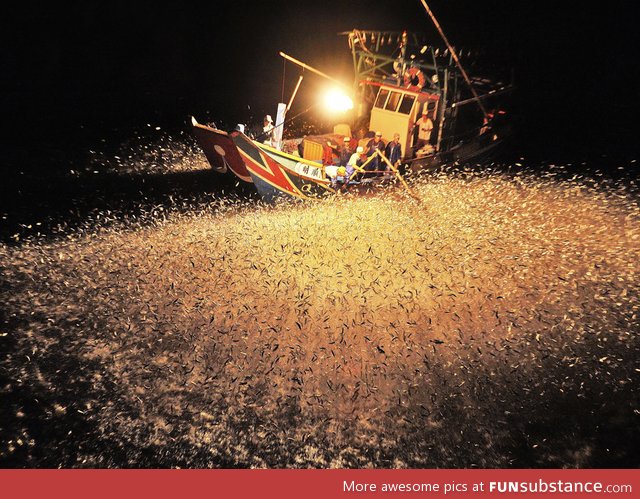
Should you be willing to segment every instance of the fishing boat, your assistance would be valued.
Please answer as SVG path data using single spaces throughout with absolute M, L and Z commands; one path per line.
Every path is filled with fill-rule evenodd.
M 367 145 L 375 133 L 381 134 L 384 143 L 398 135 L 402 153 L 401 160 L 394 165 L 379 151 L 358 163 L 357 181 L 348 182 L 349 191 L 370 190 L 394 180 L 409 189 L 400 172 L 430 170 L 446 165 L 477 160 L 494 152 L 511 134 L 508 100 L 513 84 L 488 79 L 483 73 L 469 76 L 461 62 L 466 58 L 450 44 L 432 13 L 423 2 L 446 44 L 444 49 L 429 45 L 421 35 L 414 33 L 355 29 L 341 34 L 346 37 L 352 56 L 355 76 L 353 85 L 348 89 L 356 102 L 355 118 L 351 124 L 338 123 L 330 133 L 300 138 L 264 142 L 261 137 L 250 138 L 239 124 L 235 131 L 227 132 L 201 124 L 192 118 L 194 134 L 214 171 L 234 175 L 246 182 L 251 182 L 265 202 L 273 202 L 282 197 L 304 199 L 324 197 L 344 188 L 336 186 L 335 175 L 341 143 L 348 142 L 351 148 Z M 302 80 L 302 75 L 288 105 L 280 104 L 275 126 L 281 138 L 283 128 L 289 121 L 286 116 Z M 284 59 L 344 87 L 345 85 L 325 73 L 280 51 Z M 428 134 L 421 136 L 419 129 L 427 121 Z M 378 169 L 373 171 L 365 166 L 374 159 Z

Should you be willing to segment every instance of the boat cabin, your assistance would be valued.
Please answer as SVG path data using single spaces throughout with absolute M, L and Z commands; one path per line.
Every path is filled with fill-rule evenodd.
M 421 116 L 425 108 L 429 117 L 435 124 L 438 110 L 439 95 L 422 91 L 415 91 L 393 85 L 380 84 L 379 89 L 372 108 L 369 129 L 382 132 L 385 141 L 392 141 L 394 133 L 399 133 L 403 154 L 410 157 L 412 148 L 415 144 L 414 135 L 414 127 L 416 122 Z

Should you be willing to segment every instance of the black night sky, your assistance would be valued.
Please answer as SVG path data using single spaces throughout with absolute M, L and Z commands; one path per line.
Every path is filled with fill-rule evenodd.
M 512 115 L 516 140 L 489 159 L 465 162 L 463 137 L 472 137 L 470 152 L 497 152 L 501 131 L 449 135 L 453 146 L 394 166 L 386 156 L 374 170 L 324 178 L 313 162 L 298 160 L 237 134 L 230 139 L 189 119 L 230 131 L 239 123 L 257 125 L 292 93 L 301 69 L 279 57 L 280 50 L 350 84 L 353 79 L 351 53 L 342 32 L 358 29 L 421 32 L 429 45 L 445 46 L 419 0 L 121 1 L 9 2 L 0 16 L 0 467 L 59 468 L 496 468 L 639 468 L 640 338 L 639 69 L 638 17 L 631 1 L 583 2 L 564 0 L 427 0 L 451 42 L 459 49 L 483 53 L 492 68 L 515 76 Z M 327 82 L 308 71 L 291 113 L 309 108 Z M 314 136 L 314 151 L 330 151 Z M 283 480 L 277 493 L 295 491 Z M 307 122 L 302 133 L 317 133 Z
M 155 2 L 76 2 L 10 5 L 3 15 L 1 59 L 2 72 L 1 87 L 5 152 L 15 147 L 41 149 L 46 160 L 46 148 L 62 148 L 84 137 L 109 139 L 109 131 L 151 122 L 167 129 L 184 129 L 191 114 L 210 120 L 247 121 L 273 111 L 283 92 L 283 61 L 277 54 L 281 50 L 349 81 L 350 60 L 346 40 L 336 33 L 356 27 L 395 30 L 408 29 L 424 33 L 437 45 L 443 45 L 419 1 L 384 2 L 331 0 L 322 2 L 176 2 L 166 5 Z M 513 67 L 518 88 L 517 98 L 523 154 L 537 152 L 562 155 L 609 154 L 635 155 L 639 93 L 636 30 L 626 2 L 611 2 L 599 6 L 573 2 L 433 1 L 429 3 L 451 41 L 457 46 L 487 50 L 501 65 Z M 289 96 L 299 72 L 292 64 L 286 66 L 284 95 Z M 302 102 L 314 83 L 310 77 L 300 93 Z

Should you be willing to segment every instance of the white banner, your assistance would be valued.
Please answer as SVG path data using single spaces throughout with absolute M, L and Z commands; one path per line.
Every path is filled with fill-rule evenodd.
M 283 132 L 286 110 L 286 104 L 282 103 L 278 103 L 276 119 L 274 132 L 273 139 L 273 146 L 281 151 L 282 146 L 282 142 Z

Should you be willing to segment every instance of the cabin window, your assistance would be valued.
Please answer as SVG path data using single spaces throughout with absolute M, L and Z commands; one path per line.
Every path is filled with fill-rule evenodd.
M 377 97 L 376 101 L 374 105 L 377 108 L 384 108 L 387 98 L 389 94 L 389 90 L 381 89 Z
M 415 101 L 415 96 L 409 94 L 405 94 L 402 99 L 402 101 L 398 110 L 398 112 L 404 114 L 409 115 L 411 112 L 413 105 Z
M 396 111 L 399 102 L 402 96 L 403 95 L 397 92 L 391 92 L 391 93 L 385 107 L 385 110 L 394 111 Z

